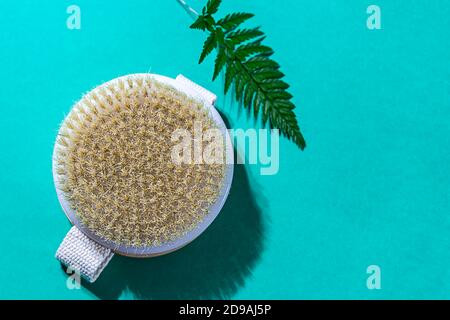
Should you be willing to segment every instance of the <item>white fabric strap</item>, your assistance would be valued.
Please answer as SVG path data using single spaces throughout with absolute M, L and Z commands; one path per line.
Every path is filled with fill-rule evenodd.
M 113 256 L 114 254 L 111 250 L 90 239 L 75 226 L 73 226 L 67 234 L 56 253 L 56 257 L 60 262 L 76 271 L 79 271 L 80 275 L 90 282 L 94 282 L 106 266 Z
M 180 75 L 177 76 L 175 80 L 180 83 L 180 84 L 189 88 L 195 91 L 199 96 L 202 99 L 207 103 L 214 106 L 215 103 L 217 99 L 216 95 L 197 84 L 180 74 Z

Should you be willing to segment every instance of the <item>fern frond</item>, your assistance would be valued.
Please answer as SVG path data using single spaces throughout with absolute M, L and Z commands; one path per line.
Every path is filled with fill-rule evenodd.
M 201 15 L 191 27 L 208 31 L 210 33 L 204 44 L 199 63 L 200 63 L 212 52 L 213 48 L 217 48 L 213 77 L 214 81 L 223 69 L 225 69 L 224 91 L 225 95 L 233 87 L 236 100 L 245 108 L 253 109 L 254 116 L 261 114 L 264 126 L 268 123 L 271 128 L 278 128 L 281 134 L 294 142 L 299 148 L 304 149 L 306 145 L 304 138 L 300 130 L 294 110 L 295 106 L 292 102 L 293 95 L 288 92 L 289 86 L 283 79 L 285 74 L 280 71 L 280 65 L 271 58 L 273 51 L 270 47 L 262 44 L 265 37 L 264 33 L 258 28 L 249 29 L 245 28 L 237 29 L 240 25 L 253 16 L 253 14 L 237 12 L 229 14 L 216 22 L 211 15 L 217 12 L 221 1 L 217 0 L 209 0 Z

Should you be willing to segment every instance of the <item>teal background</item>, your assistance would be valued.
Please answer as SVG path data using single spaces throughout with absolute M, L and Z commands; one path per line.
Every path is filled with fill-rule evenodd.
M 66 275 L 54 257 L 55 251 L 70 226 L 57 201 L 51 174 L 51 153 L 58 126 L 72 105 L 82 94 L 97 85 L 120 75 L 150 71 L 173 77 L 180 73 L 219 94 L 218 107 L 228 118 L 233 128 L 249 128 L 255 124 L 222 93 L 222 81 L 211 82 L 213 57 L 200 66 L 197 61 L 205 34 L 187 28 L 191 20 L 175 0 L 159 1 L 137 0 L 127 1 L 97 0 L 49 1 L 1 0 L 0 5 L 0 169 L 0 241 L 0 298 L 62 299 L 141 298 L 332 299 L 450 298 L 450 41 L 450 11 L 447 1 L 328 0 L 252 1 L 225 0 L 221 11 L 240 10 L 257 14 L 250 24 L 261 25 L 289 82 L 308 147 L 302 152 L 284 138 L 280 145 L 280 172 L 273 176 L 260 176 L 258 165 L 238 166 L 230 197 L 221 215 L 201 237 L 184 249 L 166 256 L 143 260 L 115 257 L 102 276 L 94 285 L 84 284 L 81 290 L 67 290 Z M 382 12 L 382 30 L 371 31 L 366 28 L 366 7 L 371 4 L 380 5 Z M 66 29 L 66 7 L 74 3 L 81 7 L 82 30 Z M 382 290 L 368 290 L 366 268 L 373 264 L 380 265 L 382 274 Z M 192 7 L 201 8 L 204 1 L 191 0 Z

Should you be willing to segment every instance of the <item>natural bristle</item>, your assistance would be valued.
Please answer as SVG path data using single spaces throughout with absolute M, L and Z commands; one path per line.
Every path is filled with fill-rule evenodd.
M 107 84 L 85 95 L 73 109 L 62 125 L 57 141 L 56 156 L 58 183 L 81 222 L 98 236 L 118 244 L 138 247 L 158 245 L 178 238 L 194 228 L 206 215 L 210 206 L 217 198 L 223 183 L 225 164 L 174 164 L 171 157 L 172 148 L 171 135 L 177 129 L 186 129 L 193 134 L 194 123 L 201 122 L 204 129 L 218 128 L 203 105 L 183 94 L 148 77 L 127 77 Z

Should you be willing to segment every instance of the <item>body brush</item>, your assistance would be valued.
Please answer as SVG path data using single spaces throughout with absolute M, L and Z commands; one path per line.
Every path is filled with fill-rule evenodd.
M 164 254 L 180 248 L 194 239 L 212 222 L 219 212 L 228 194 L 232 177 L 233 154 L 229 135 L 221 118 L 213 106 L 215 99 L 214 95 L 182 76 L 173 79 L 162 76 L 149 74 L 137 74 L 114 79 L 90 91 L 74 106 L 60 127 L 53 154 L 53 174 L 58 197 L 66 215 L 74 225 L 58 249 L 56 256 L 62 263 L 76 270 L 89 281 L 95 281 L 114 253 L 137 257 L 148 257 Z M 209 162 L 191 158 L 181 163 L 174 161 L 174 145 L 179 142 L 174 139 L 174 133 L 182 129 L 186 136 L 192 137 L 194 148 L 205 149 L 210 141 L 203 138 L 205 133 L 212 130 L 219 131 L 222 147 L 215 150 L 217 158 L 223 161 Z M 191 144 L 187 144 L 188 155 L 193 155 Z

